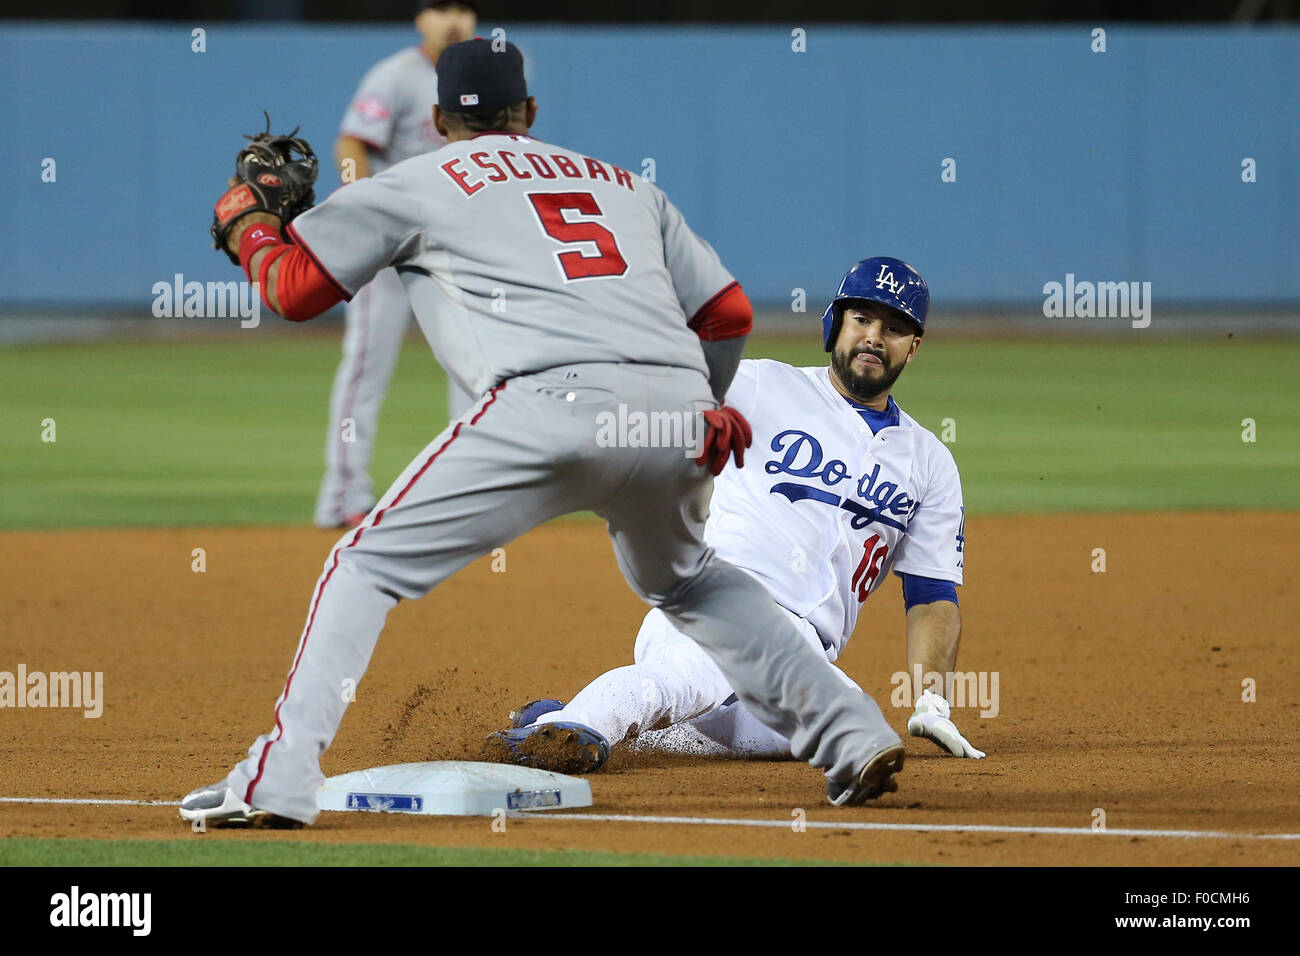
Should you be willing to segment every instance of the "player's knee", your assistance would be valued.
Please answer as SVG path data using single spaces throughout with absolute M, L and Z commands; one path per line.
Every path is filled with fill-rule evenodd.
M 346 575 L 356 579 L 375 591 L 387 595 L 396 601 L 420 599 L 432 589 L 432 585 L 393 576 L 391 567 L 382 566 L 380 556 L 349 547 L 339 547 L 326 562 L 326 574 Z
M 724 596 L 735 597 L 746 595 L 770 600 L 761 585 L 749 575 L 715 555 L 710 555 L 694 575 L 680 580 L 655 605 L 671 618 L 681 612 L 694 609 L 701 605 Z
M 652 679 L 662 699 L 668 702 L 672 709 L 698 713 L 708 709 L 728 697 L 731 692 L 725 680 L 707 655 L 700 653 L 673 651 L 641 666 L 648 681 Z

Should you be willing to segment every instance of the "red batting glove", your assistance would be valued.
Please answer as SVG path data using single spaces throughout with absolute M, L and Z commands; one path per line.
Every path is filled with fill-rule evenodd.
M 752 428 L 743 415 L 735 408 L 724 405 L 718 409 L 708 410 L 702 413 L 709 427 L 702 446 L 702 453 L 695 460 L 697 464 L 708 467 L 714 476 L 720 475 L 730 456 L 734 455 L 737 467 L 744 467 L 744 449 L 752 444 Z

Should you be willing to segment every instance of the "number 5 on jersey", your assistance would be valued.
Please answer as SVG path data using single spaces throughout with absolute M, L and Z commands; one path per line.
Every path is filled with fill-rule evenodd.
M 618 247 L 615 235 L 593 218 L 604 216 L 595 198 L 591 193 L 570 192 L 566 193 L 531 193 L 527 195 L 546 235 L 563 245 L 579 247 L 555 253 L 566 280 L 619 276 L 627 272 L 627 264 Z M 589 218 L 575 220 L 567 217 L 565 213 L 575 213 Z M 596 255 L 586 254 L 594 244 Z

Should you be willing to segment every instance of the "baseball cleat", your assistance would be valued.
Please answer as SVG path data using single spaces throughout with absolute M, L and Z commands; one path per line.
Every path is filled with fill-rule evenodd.
M 610 749 L 608 742 L 600 733 L 581 724 L 558 721 L 519 728 L 512 728 L 490 734 L 484 744 L 484 758 L 492 762 L 509 763 L 566 774 L 582 774 L 594 772 L 602 767 L 609 757 Z
M 872 758 L 852 782 L 845 784 L 827 781 L 827 798 L 835 806 L 858 806 L 887 792 L 897 792 L 898 786 L 894 775 L 901 771 L 904 761 L 904 749 L 900 744 L 881 751 Z
M 363 510 L 344 514 L 336 512 L 331 515 L 324 517 L 317 516 L 314 520 L 315 527 L 325 530 L 351 530 L 362 524 L 368 516 L 373 507 Z
M 348 530 L 355 528 L 364 522 L 370 512 L 360 512 L 346 516 L 339 526 L 341 529 Z
M 563 709 L 565 703 L 557 699 L 546 698 L 527 702 L 519 708 L 510 712 L 509 717 L 511 728 L 521 728 L 534 723 L 541 715 Z
M 188 822 L 200 821 L 218 827 L 252 827 L 282 829 L 300 828 L 304 826 L 302 822 L 257 809 L 244 801 L 223 780 L 194 790 L 182 800 L 179 813 Z

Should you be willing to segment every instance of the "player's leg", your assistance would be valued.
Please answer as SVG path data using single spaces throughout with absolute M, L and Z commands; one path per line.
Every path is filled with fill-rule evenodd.
M 326 468 L 316 503 L 314 521 L 320 527 L 337 527 L 351 517 L 367 513 L 376 500 L 370 470 L 380 411 L 412 316 L 408 297 L 394 269 L 384 269 L 345 306 L 345 331 L 341 357 L 332 388 L 325 452 Z
M 828 779 L 848 786 L 875 757 L 902 744 L 871 698 L 844 685 L 826 658 L 807 644 L 757 580 L 716 557 L 701 541 L 711 483 L 707 474 L 679 448 L 646 448 L 640 466 L 618 496 L 598 511 L 607 517 L 621 571 L 635 590 L 665 613 L 677 629 L 699 642 L 718 666 L 742 702 L 763 723 L 790 740 L 793 755 L 825 770 Z M 672 370 L 637 370 L 649 393 L 643 406 L 652 410 L 682 407 L 680 396 L 696 395 L 692 410 L 708 400 L 702 376 L 694 389 Z
M 688 756 L 757 759 L 788 759 L 792 756 L 789 740 L 760 722 L 734 697 L 700 717 L 660 730 L 643 733 L 629 742 L 633 752 L 670 754 Z
M 473 397 L 458 386 L 455 381 L 448 377 L 447 390 L 447 401 L 450 420 L 456 420 L 472 407 L 475 401 Z
M 580 724 L 599 732 L 611 747 L 644 731 L 667 727 L 708 712 L 732 695 L 724 675 L 697 643 L 679 633 L 659 610 L 652 608 L 643 621 L 636 641 L 635 664 L 606 671 L 581 690 L 562 709 L 542 715 L 535 723 L 563 722 Z
M 330 553 L 309 605 L 307 618 L 283 692 L 276 705 L 274 727 L 254 743 L 247 758 L 230 773 L 226 783 L 239 798 L 258 809 L 307 823 L 316 818 L 315 792 L 323 780 L 318 759 L 332 741 L 354 689 L 362 680 L 387 614 L 401 598 L 419 598 L 464 565 L 555 515 L 576 509 L 575 489 L 555 480 L 555 447 L 564 441 L 535 409 L 536 397 L 512 383 L 485 396 L 472 414 L 450 426 L 415 458 L 358 528 L 345 533 Z
M 790 756 L 789 741 L 760 723 L 739 703 L 717 665 L 697 642 L 678 631 L 661 611 L 654 607 L 645 617 L 636 638 L 633 664 L 608 671 L 589 683 L 561 709 L 542 714 L 535 723 L 561 722 L 578 723 L 598 731 L 613 746 L 630 737 L 636 749 L 698 754 L 728 754 L 736 756 Z M 815 630 L 808 622 L 782 609 L 803 637 L 818 652 L 823 651 Z M 858 689 L 851 679 L 839 672 L 850 685 Z
M 704 714 L 663 729 L 642 733 L 632 741 L 631 746 L 636 751 L 702 756 L 719 756 L 758 759 L 788 759 L 792 757 L 789 740 L 757 719 L 733 694 L 721 704 Z M 849 686 L 861 694 L 861 687 L 836 666 L 835 673 Z

